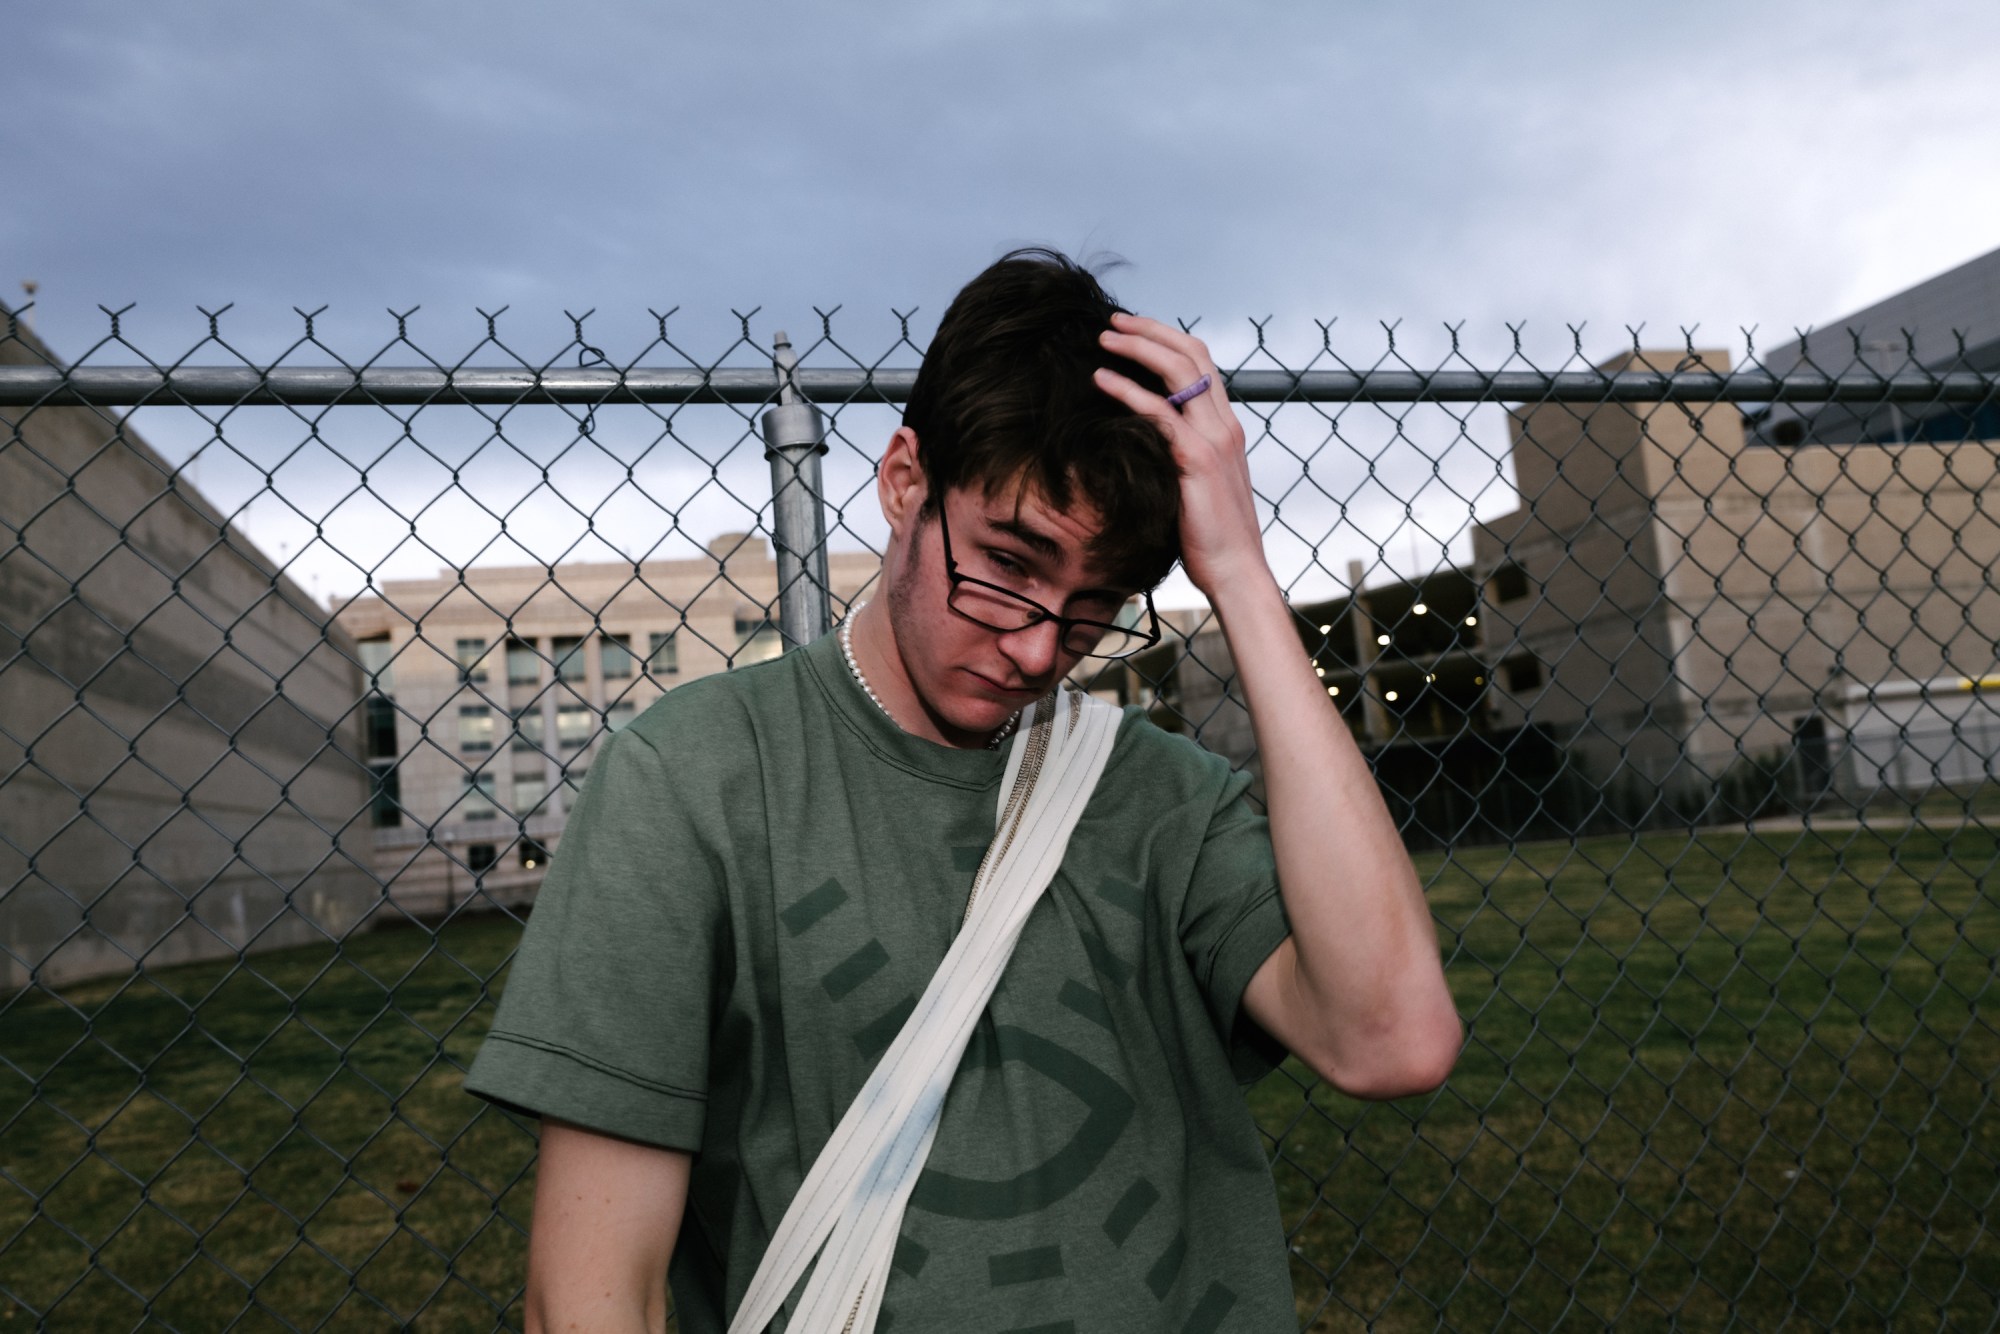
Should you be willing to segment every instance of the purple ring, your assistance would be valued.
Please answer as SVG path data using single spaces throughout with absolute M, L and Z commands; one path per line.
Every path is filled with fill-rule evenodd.
M 1210 375 L 1204 373 L 1200 378 L 1178 391 L 1168 396 L 1166 401 L 1171 405 L 1179 407 L 1199 396 L 1211 387 L 1212 379 Z

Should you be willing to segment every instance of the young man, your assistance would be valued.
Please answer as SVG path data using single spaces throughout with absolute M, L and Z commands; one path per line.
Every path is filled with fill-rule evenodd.
M 878 474 L 889 534 L 880 593 L 824 640 L 773 662 L 683 685 L 606 743 L 571 821 L 467 1088 L 544 1118 L 527 1285 L 530 1329 L 659 1330 L 670 1258 L 680 1330 L 724 1331 L 801 1180 L 949 949 L 995 823 L 996 797 L 1016 716 L 1091 653 L 1145 642 L 1110 623 L 1179 559 L 1220 617 L 1264 760 L 1268 822 L 1225 761 L 1127 711 L 1106 767 L 954 1073 L 929 1158 L 906 1207 L 881 1322 L 898 1330 L 1292 1330 L 1297 1324 L 1268 1161 L 1239 1089 L 1289 1050 L 1343 1092 L 1384 1099 L 1435 1088 L 1452 1068 L 1462 1036 L 1417 878 L 1363 760 L 1311 667 L 1262 550 L 1241 429 L 1200 340 L 1118 310 L 1086 270 L 1041 251 L 1009 255 L 969 285 L 948 310 Z

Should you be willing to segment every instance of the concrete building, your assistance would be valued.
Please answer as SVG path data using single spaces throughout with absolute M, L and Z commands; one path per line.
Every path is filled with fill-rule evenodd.
M 1972 439 L 1759 446 L 1731 404 L 1544 404 L 1512 411 L 1508 431 L 1521 508 L 1474 528 L 1472 566 L 1366 589 L 1358 561 L 1348 568 L 1356 596 L 1295 607 L 1301 640 L 1415 845 L 1676 820 L 1741 818 L 1741 803 L 1846 804 L 2000 780 L 2000 510 L 2000 443 Z M 1134 681 L 1152 689 L 1158 718 L 1257 772 L 1254 739 L 1221 632 L 1210 625 L 1182 645 L 1164 645 L 1133 663 Z M 1684 352 L 1620 355 L 1601 370 L 1683 369 Z M 1727 353 L 1706 351 L 1701 367 L 1728 370 Z
M 322 940 L 357 924 L 378 901 L 368 862 L 368 773 L 361 763 L 360 675 L 353 644 L 318 605 L 236 530 L 117 415 L 85 406 L 0 409 L 0 982 L 0 989 Z M 11 313 L 0 309 L 0 364 L 56 365 L 50 351 Z
M 342 609 L 338 619 L 355 640 L 373 687 L 366 702 L 368 762 L 375 774 L 373 867 L 398 910 L 427 915 L 454 911 L 475 896 L 509 906 L 532 900 L 602 734 L 621 728 L 664 691 L 702 675 L 775 656 L 783 645 L 773 619 L 777 598 L 776 564 L 764 538 L 735 532 L 710 542 L 708 559 L 450 570 L 430 579 L 391 581 Z M 864 552 L 829 555 L 835 616 L 874 581 L 878 558 Z
M 1540 404 L 1516 410 L 1508 422 L 1522 508 L 1472 533 L 1499 729 L 1533 722 L 1548 729 L 1605 784 L 1622 784 L 1635 796 L 1714 780 L 1741 763 L 1788 766 L 1796 783 L 1863 802 L 1884 789 L 2000 778 L 1991 743 L 1980 753 L 1977 726 L 2000 706 L 2000 586 L 2000 514 L 1989 500 L 2000 483 L 2000 443 L 1976 440 L 1759 446 L 1746 441 L 1742 414 L 1727 404 Z M 1942 735 L 1943 768 L 1911 763 L 1903 727 Z M 1674 369 L 1678 352 L 1619 356 L 1602 370 Z M 1728 370 L 1725 352 L 1699 353 L 1708 369 Z

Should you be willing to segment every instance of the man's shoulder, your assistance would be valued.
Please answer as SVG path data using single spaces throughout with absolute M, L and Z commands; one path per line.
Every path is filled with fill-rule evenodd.
M 1204 796 L 1211 798 L 1233 777 L 1230 761 L 1184 734 L 1169 731 L 1156 724 L 1142 706 L 1122 705 L 1123 715 L 1111 762 L 1111 775 L 1121 787 L 1129 785 L 1146 792 L 1148 801 L 1184 801 Z
M 797 711 L 801 692 L 808 688 L 798 654 L 789 655 L 699 677 L 672 687 L 641 712 L 624 730 L 663 754 L 690 755 L 704 752 L 741 755 L 762 727 L 769 725 L 772 715 Z

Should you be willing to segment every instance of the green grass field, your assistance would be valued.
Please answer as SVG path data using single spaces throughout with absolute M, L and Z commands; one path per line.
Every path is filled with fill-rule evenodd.
M 1987 1327 L 1996 1322 L 2000 1239 L 1984 1220 L 2000 1205 L 2000 1120 L 1992 1112 L 2000 1035 L 1982 1009 L 2000 994 L 1995 832 L 1973 827 L 1645 836 L 1471 850 L 1422 860 L 1471 1042 L 1444 1091 L 1394 1104 L 1359 1105 L 1280 1072 L 1251 1091 L 1253 1110 L 1278 1143 L 1275 1173 L 1293 1241 L 1299 1308 L 1315 1329 L 1631 1328 Z M 460 1076 L 484 1029 L 517 928 L 490 918 L 430 933 L 412 929 L 358 936 L 339 949 L 300 950 L 15 998 L 0 1009 L 0 1283 L 0 1328 L 106 1330 L 156 1321 L 179 1328 L 481 1329 L 517 1319 L 533 1138 L 461 1093 Z

